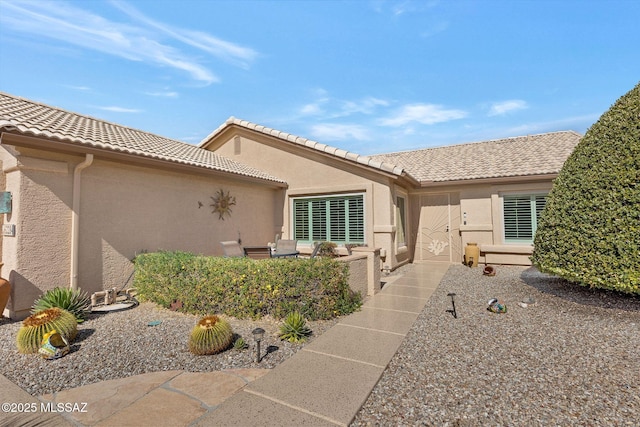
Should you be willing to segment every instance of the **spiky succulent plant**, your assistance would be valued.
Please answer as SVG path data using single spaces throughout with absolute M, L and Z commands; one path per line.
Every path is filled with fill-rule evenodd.
M 280 328 L 280 338 L 293 343 L 304 342 L 312 332 L 307 326 L 305 318 L 298 312 L 293 312 L 286 316 L 284 323 Z
M 78 323 L 82 323 L 90 312 L 90 299 L 87 293 L 79 289 L 75 290 L 68 288 L 57 287 L 44 293 L 34 304 L 31 310 L 32 314 L 49 308 L 56 307 L 63 309 L 74 315 Z
M 200 355 L 215 354 L 223 351 L 230 347 L 234 337 L 230 323 L 212 314 L 201 319 L 192 330 L 189 341 L 189 350 L 196 355 Z
M 22 326 L 18 332 L 16 340 L 18 350 L 22 353 L 37 353 L 42 343 L 44 336 L 50 331 L 55 330 L 66 338 L 70 342 L 77 336 L 77 321 L 73 314 L 63 309 L 57 307 L 53 307 L 36 313 L 24 320 Z
M 233 346 L 236 350 L 240 351 L 245 349 L 248 348 L 248 344 L 246 342 L 242 337 L 238 337 L 234 342 Z

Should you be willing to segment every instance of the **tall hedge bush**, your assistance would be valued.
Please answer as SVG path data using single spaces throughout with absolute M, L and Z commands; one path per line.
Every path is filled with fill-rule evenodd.
M 135 260 L 136 270 L 134 278 L 134 284 L 141 299 L 154 302 L 166 308 L 175 300 L 182 301 L 182 311 L 203 315 L 220 313 L 239 318 L 258 318 L 267 315 L 280 319 L 295 311 L 302 313 L 306 318 L 312 320 L 327 319 L 353 312 L 361 306 L 361 295 L 352 291 L 348 284 L 348 265 L 324 258 L 308 259 L 273 259 L 255 260 L 244 258 L 205 257 L 184 252 L 159 252 L 139 255 Z
M 614 290 L 631 294 L 640 294 L 640 83 L 620 99 L 592 125 L 565 163 L 551 190 L 539 222 L 534 242 L 535 248 L 532 258 L 533 264 L 542 271 L 554 274 L 584 286 Z

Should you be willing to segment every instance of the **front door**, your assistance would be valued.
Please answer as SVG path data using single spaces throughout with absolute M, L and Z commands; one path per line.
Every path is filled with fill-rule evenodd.
M 460 218 L 459 193 L 443 193 L 425 195 L 421 196 L 421 205 L 418 230 L 418 238 L 414 260 L 425 261 L 461 262 L 461 239 L 459 230 Z

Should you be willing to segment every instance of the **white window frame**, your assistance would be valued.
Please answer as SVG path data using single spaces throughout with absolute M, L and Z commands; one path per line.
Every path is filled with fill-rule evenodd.
M 502 212 L 503 234 L 503 242 L 506 244 L 533 244 L 540 213 L 542 212 L 538 205 L 540 199 L 538 198 L 542 197 L 546 205 L 546 198 L 548 193 L 535 192 L 531 193 L 522 193 L 502 194 Z M 528 198 L 529 208 L 529 216 L 531 236 L 530 238 L 526 237 L 522 238 L 518 236 L 514 237 L 510 233 L 507 226 L 508 222 L 507 217 L 507 201 L 519 198 L 519 203 L 524 203 L 524 199 Z M 518 213 L 517 211 L 518 207 L 515 207 L 515 221 L 515 233 L 518 233 Z M 521 215 L 527 216 L 523 212 Z
M 363 192 L 355 193 L 331 194 L 321 194 L 310 196 L 300 196 L 292 197 L 290 207 L 291 229 L 291 236 L 301 243 L 312 243 L 326 240 L 341 244 L 347 244 L 351 243 L 360 244 L 366 244 L 366 194 Z M 313 219 L 307 216 L 309 222 L 308 229 L 308 239 L 302 239 L 296 233 L 296 202 L 303 200 L 323 200 L 327 202 L 332 199 L 335 200 L 344 200 L 356 197 L 360 197 L 362 201 L 362 216 L 361 220 L 362 232 L 362 240 L 356 239 L 350 241 L 348 216 L 345 216 L 345 233 L 346 235 L 344 240 L 332 239 L 330 223 L 330 217 L 327 215 L 325 231 L 326 235 L 326 239 L 316 238 L 313 234 Z

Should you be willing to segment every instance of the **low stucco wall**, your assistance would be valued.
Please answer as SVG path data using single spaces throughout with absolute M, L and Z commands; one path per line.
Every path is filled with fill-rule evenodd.
M 357 292 L 361 292 L 362 296 L 371 296 L 378 292 L 381 288 L 380 255 L 380 249 L 375 249 L 364 247 L 352 248 L 353 255 L 337 258 L 338 261 L 349 263 L 349 269 L 350 273 L 349 280 L 349 284 L 351 289 Z
M 530 258 L 533 252 L 533 246 L 500 245 L 480 245 L 481 260 L 483 259 L 485 264 L 512 265 L 532 266 Z

